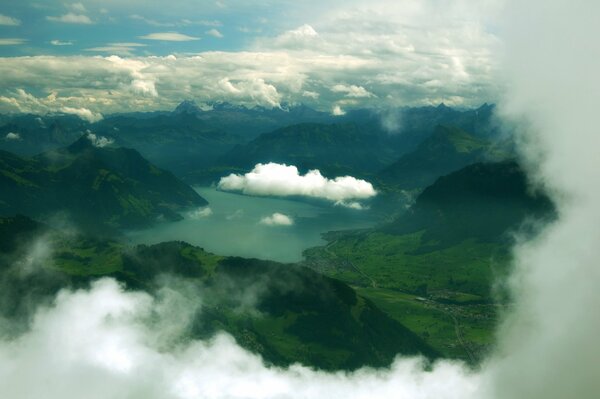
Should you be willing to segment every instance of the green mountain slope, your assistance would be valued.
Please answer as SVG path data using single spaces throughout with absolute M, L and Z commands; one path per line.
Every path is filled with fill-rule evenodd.
M 397 155 L 397 150 L 392 144 L 393 138 L 375 126 L 365 125 L 359 125 L 354 123 L 336 124 L 321 124 L 308 123 L 290 126 L 267 133 L 261 135 L 247 144 L 238 146 L 222 157 L 217 163 L 223 167 L 232 167 L 246 170 L 258 163 L 276 162 L 295 165 L 302 170 L 317 169 L 330 176 L 347 174 L 362 175 L 373 173 L 391 162 Z
M 407 234 L 424 231 L 422 240 L 436 246 L 448 246 L 470 239 L 482 242 L 500 242 L 506 239 L 505 233 L 516 228 L 527 218 L 539 218 L 551 213 L 552 205 L 547 197 L 529 192 L 526 177 L 518 165 L 513 160 L 497 163 L 477 163 L 440 178 L 420 194 L 415 203 L 409 211 L 384 228 L 383 231 L 396 234 Z
M 510 231 L 518 229 L 527 219 L 542 220 L 553 217 L 553 207 L 544 195 L 535 196 L 529 192 L 524 174 L 514 162 L 471 165 L 441 178 L 422 192 L 411 209 L 388 225 L 365 231 L 331 233 L 325 236 L 329 245 L 305 251 L 305 265 L 350 284 L 394 318 L 401 322 L 446 356 L 463 358 L 472 361 L 479 359 L 493 342 L 493 329 L 500 303 L 496 302 L 494 287 L 506 275 L 510 261 Z M 531 222 L 525 232 L 533 232 L 536 224 Z
M 493 147 L 491 142 L 485 139 L 476 137 L 456 127 L 438 125 L 431 136 L 426 139 L 413 151 L 404 155 L 398 160 L 380 172 L 377 177 L 383 185 L 389 187 L 395 187 L 406 190 L 422 188 L 431 184 L 439 177 L 478 161 L 501 158 L 508 156 L 500 150 Z
M 207 205 L 206 201 L 188 186 L 176 178 L 169 172 L 157 168 L 143 158 L 134 150 L 122 148 L 96 147 L 87 136 L 83 136 L 69 147 L 47 152 L 31 158 L 23 158 L 4 152 L 0 152 L 0 214 L 7 215 L 18 213 L 45 218 L 64 212 L 80 227 L 90 230 L 101 230 L 105 228 L 124 228 L 148 225 L 162 218 L 174 220 L 179 218 L 177 211 L 187 207 Z
M 186 338 L 209 338 L 219 331 L 227 331 L 245 348 L 262 355 L 267 362 L 282 366 L 298 362 L 323 369 L 354 369 L 364 365 L 388 366 L 398 352 L 409 355 L 421 353 L 434 358 L 438 354 L 405 327 L 382 312 L 370 301 L 342 282 L 322 275 L 303 267 L 249 259 L 219 257 L 182 242 L 170 242 L 150 246 L 126 247 L 116 242 L 69 236 L 55 232 L 44 239 L 52 255 L 38 260 L 35 273 L 25 274 L 19 269 L 26 267 L 23 262 L 6 260 L 0 250 L 0 278 L 8 288 L 0 294 L 3 316 L 14 317 L 26 313 L 28 304 L 51 297 L 61 286 L 84 287 L 93 279 L 102 276 L 112 276 L 125 283 L 128 287 L 143 290 L 153 294 L 168 281 L 184 284 L 203 304 L 193 319 Z M 23 222 L 15 220 L 4 222 L 0 218 L 0 228 L 12 225 L 21 231 Z M 26 242 L 19 253 L 26 258 L 32 246 Z

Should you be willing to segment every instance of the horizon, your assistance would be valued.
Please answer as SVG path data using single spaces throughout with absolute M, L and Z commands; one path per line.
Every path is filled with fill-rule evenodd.
M 160 2 L 73 1 L 65 2 L 54 0 L 43 3 L 29 0 L 0 6 L 0 112 L 44 112 L 71 109 L 101 114 L 172 109 L 184 97 L 198 102 L 223 101 L 248 106 L 280 107 L 282 103 L 301 104 L 335 114 L 342 114 L 352 109 L 446 104 L 453 107 L 470 108 L 485 102 L 497 102 L 502 92 L 497 80 L 497 55 L 502 47 L 499 31 L 500 8 L 497 0 L 488 0 L 474 7 L 463 2 L 409 1 L 397 6 L 382 0 L 373 2 L 261 1 L 249 3 L 236 0 L 206 2 L 176 1 L 166 7 Z

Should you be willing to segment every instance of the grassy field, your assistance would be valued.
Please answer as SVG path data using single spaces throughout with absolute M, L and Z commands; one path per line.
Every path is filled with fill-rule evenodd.
M 496 323 L 499 305 L 495 303 L 492 287 L 494 281 L 505 275 L 510 260 L 509 253 L 501 244 L 485 243 L 468 240 L 447 248 L 434 250 L 433 243 L 421 243 L 421 232 L 407 235 L 391 235 L 375 231 L 364 231 L 351 233 L 331 233 L 326 237 L 330 240 L 327 246 L 314 248 L 305 252 L 306 265 L 352 285 L 358 293 L 369 299 L 390 316 L 407 327 L 444 356 L 463 359 L 476 364 L 494 343 L 493 331 Z

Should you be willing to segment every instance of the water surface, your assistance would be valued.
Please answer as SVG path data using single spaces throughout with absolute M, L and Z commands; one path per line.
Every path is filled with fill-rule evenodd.
M 185 219 L 177 222 L 163 223 L 145 230 L 131 232 L 127 235 L 133 243 L 153 244 L 165 241 L 180 240 L 199 246 L 210 252 L 222 255 L 249 257 L 285 262 L 295 262 L 301 260 L 302 251 L 310 247 L 324 244 L 321 234 L 327 231 L 370 227 L 375 223 L 369 211 L 348 209 L 327 204 L 308 203 L 295 200 L 263 197 L 255 197 L 219 191 L 211 187 L 195 187 L 195 190 L 209 202 L 210 215 L 196 215 L 192 212 L 183 214 Z M 289 216 L 295 221 L 292 226 L 272 226 L 261 224 L 261 219 L 276 212 Z

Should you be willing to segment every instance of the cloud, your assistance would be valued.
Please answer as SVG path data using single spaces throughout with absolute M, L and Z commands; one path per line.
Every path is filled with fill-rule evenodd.
M 8 140 L 13 141 L 17 141 L 21 140 L 21 137 L 19 133 L 10 132 L 6 134 L 5 139 Z
M 137 48 L 146 46 L 146 44 L 137 43 L 133 42 L 118 42 L 114 43 L 109 43 L 105 46 L 96 47 L 90 48 L 85 49 L 85 51 L 98 52 L 108 53 L 116 55 L 131 55 Z
M 55 46 L 66 46 L 73 45 L 73 42 L 71 41 L 65 41 L 55 40 L 51 40 L 50 43 Z
M 0 46 L 7 45 L 19 45 L 23 44 L 27 42 L 27 39 L 17 38 L 0 38 Z
M 600 168 L 597 106 L 600 102 L 600 78 L 597 73 L 600 66 L 597 16 L 600 11 L 600 3 L 590 2 L 581 7 L 564 0 L 555 1 L 550 8 L 545 1 L 536 0 L 526 4 L 516 1 L 509 2 L 502 28 L 507 31 L 504 75 L 507 80 L 507 90 L 500 107 L 503 117 L 517 122 L 520 127 L 518 134 L 519 151 L 532 179 L 549 192 L 557 205 L 559 218 L 534 240 L 519 245 L 515 250 L 515 271 L 509 283 L 517 304 L 504 322 L 499 333 L 498 355 L 491 359 L 488 371 L 491 398 L 538 398 L 557 399 L 567 397 L 594 398 L 600 391 L 598 372 L 600 318 L 591 315 L 590 310 L 600 307 L 599 281 L 600 235 L 600 189 L 597 172 Z
M 371 2 L 306 2 L 286 3 L 282 9 L 299 10 L 287 23 L 298 27 L 276 35 L 264 33 L 260 37 L 256 35 L 239 51 L 212 51 L 195 54 L 178 54 L 175 60 L 157 56 L 135 57 L 136 49 L 110 46 L 88 46 L 95 51 L 126 56 L 130 62 L 145 65 L 139 72 L 147 86 L 136 84 L 150 96 L 137 98 L 118 65 L 96 57 L 8 57 L 0 60 L 0 95 L 6 96 L 20 88 L 41 97 L 51 92 L 70 97 L 84 107 L 103 113 L 131 111 L 147 111 L 173 108 L 184 98 L 192 98 L 199 103 L 220 100 L 247 106 L 279 106 L 283 102 L 294 104 L 302 103 L 327 112 L 337 105 L 344 110 L 362 107 L 381 108 L 392 102 L 396 106 L 438 105 L 441 101 L 450 106 L 470 107 L 497 100 L 501 85 L 497 75 L 497 54 L 501 47 L 497 31 L 489 20 L 496 10 L 491 0 L 468 6 L 464 1 L 442 2 L 408 0 L 401 5 L 375 0 Z M 175 26 L 220 25 L 217 20 L 196 21 L 187 10 L 188 19 L 155 21 Z M 255 95 L 254 82 L 264 82 L 263 88 L 278 95 Z M 157 7 L 139 1 L 134 4 L 146 7 L 148 15 L 165 15 L 151 12 Z M 178 10 L 192 7 L 191 3 L 181 4 L 169 4 Z M 335 92 L 330 89 L 341 84 L 348 90 Z M 231 90 L 221 82 L 230 82 L 239 91 Z M 248 5 L 236 2 L 236 9 L 248 9 Z M 64 79 L 63 73 L 80 79 Z M 147 36 L 163 35 L 170 32 L 158 32 Z M 354 103 L 340 103 L 341 97 Z M 5 68 L 20 72 L 4 73 Z M 265 27 L 263 32 L 274 32 Z
M 355 98 L 364 98 L 375 97 L 374 93 L 371 93 L 361 86 L 337 84 L 331 88 L 331 91 L 335 93 L 345 93 L 346 97 Z
M 216 27 L 205 32 L 207 35 L 212 36 L 216 38 L 222 38 L 224 37 L 222 33 L 218 30 L 217 31 Z
M 222 333 L 208 341 L 193 341 L 182 339 L 182 330 L 191 321 L 196 309 L 189 307 L 194 303 L 201 303 L 201 298 L 191 298 L 191 294 L 168 288 L 155 297 L 139 292 L 124 289 L 111 279 L 102 279 L 92 284 L 89 290 L 63 291 L 58 294 L 52 306 L 39 308 L 29 331 L 15 338 L 0 340 L 0 384 L 4 396 L 12 398 L 39 397 L 50 399 L 71 399 L 84 397 L 90 399 L 143 397 L 149 399 L 250 398 L 259 399 L 323 397 L 355 399 L 369 397 L 388 399 L 394 398 L 429 399 L 443 397 L 447 399 L 472 399 L 479 380 L 458 363 L 439 362 L 426 372 L 420 358 L 398 359 L 389 370 L 381 371 L 366 368 L 346 373 L 326 373 L 295 365 L 288 369 L 265 366 L 261 358 L 240 348 L 232 337 Z
M 212 215 L 213 213 L 212 209 L 209 207 L 202 207 L 188 213 L 188 217 L 192 218 L 193 219 L 199 219 L 208 217 Z
M 0 15 L 0 25 L 7 26 L 17 26 L 21 25 L 21 21 L 18 19 L 8 16 L 1 14 Z
M 340 107 L 341 106 L 337 104 L 335 105 L 334 105 L 331 111 L 331 114 L 335 116 L 341 116 L 346 114 L 346 112 Z
M 153 33 L 138 37 L 141 39 L 149 40 L 166 41 L 182 42 L 189 41 L 200 40 L 200 37 L 194 37 L 179 33 L 175 32 L 161 32 L 157 33 Z
M 105 147 L 114 143 L 114 140 L 103 136 L 98 136 L 92 133 L 88 133 L 86 137 L 87 137 L 90 142 L 96 147 L 101 148 Z
M 50 21 L 57 22 L 73 24 L 91 24 L 95 23 L 86 15 L 73 13 L 74 12 L 70 12 L 60 16 L 47 16 L 46 19 Z
M 244 175 L 234 174 L 221 178 L 218 185 L 219 189 L 226 191 L 238 191 L 248 195 L 269 196 L 299 196 L 323 199 L 341 204 L 349 200 L 364 200 L 373 197 L 377 194 L 372 185 L 366 181 L 347 176 L 330 179 L 323 177 L 319 170 L 310 170 L 305 175 L 301 175 L 296 167 L 282 164 L 270 163 L 266 164 L 257 164 L 252 171 Z
M 68 114 L 72 114 L 76 115 L 82 119 L 92 123 L 96 122 L 103 119 L 102 114 L 93 112 L 86 108 L 82 108 L 62 107 L 61 111 Z
M 270 226 L 290 226 L 294 224 L 294 220 L 290 217 L 286 215 L 281 213 L 276 212 L 271 215 L 262 218 L 259 223 Z

